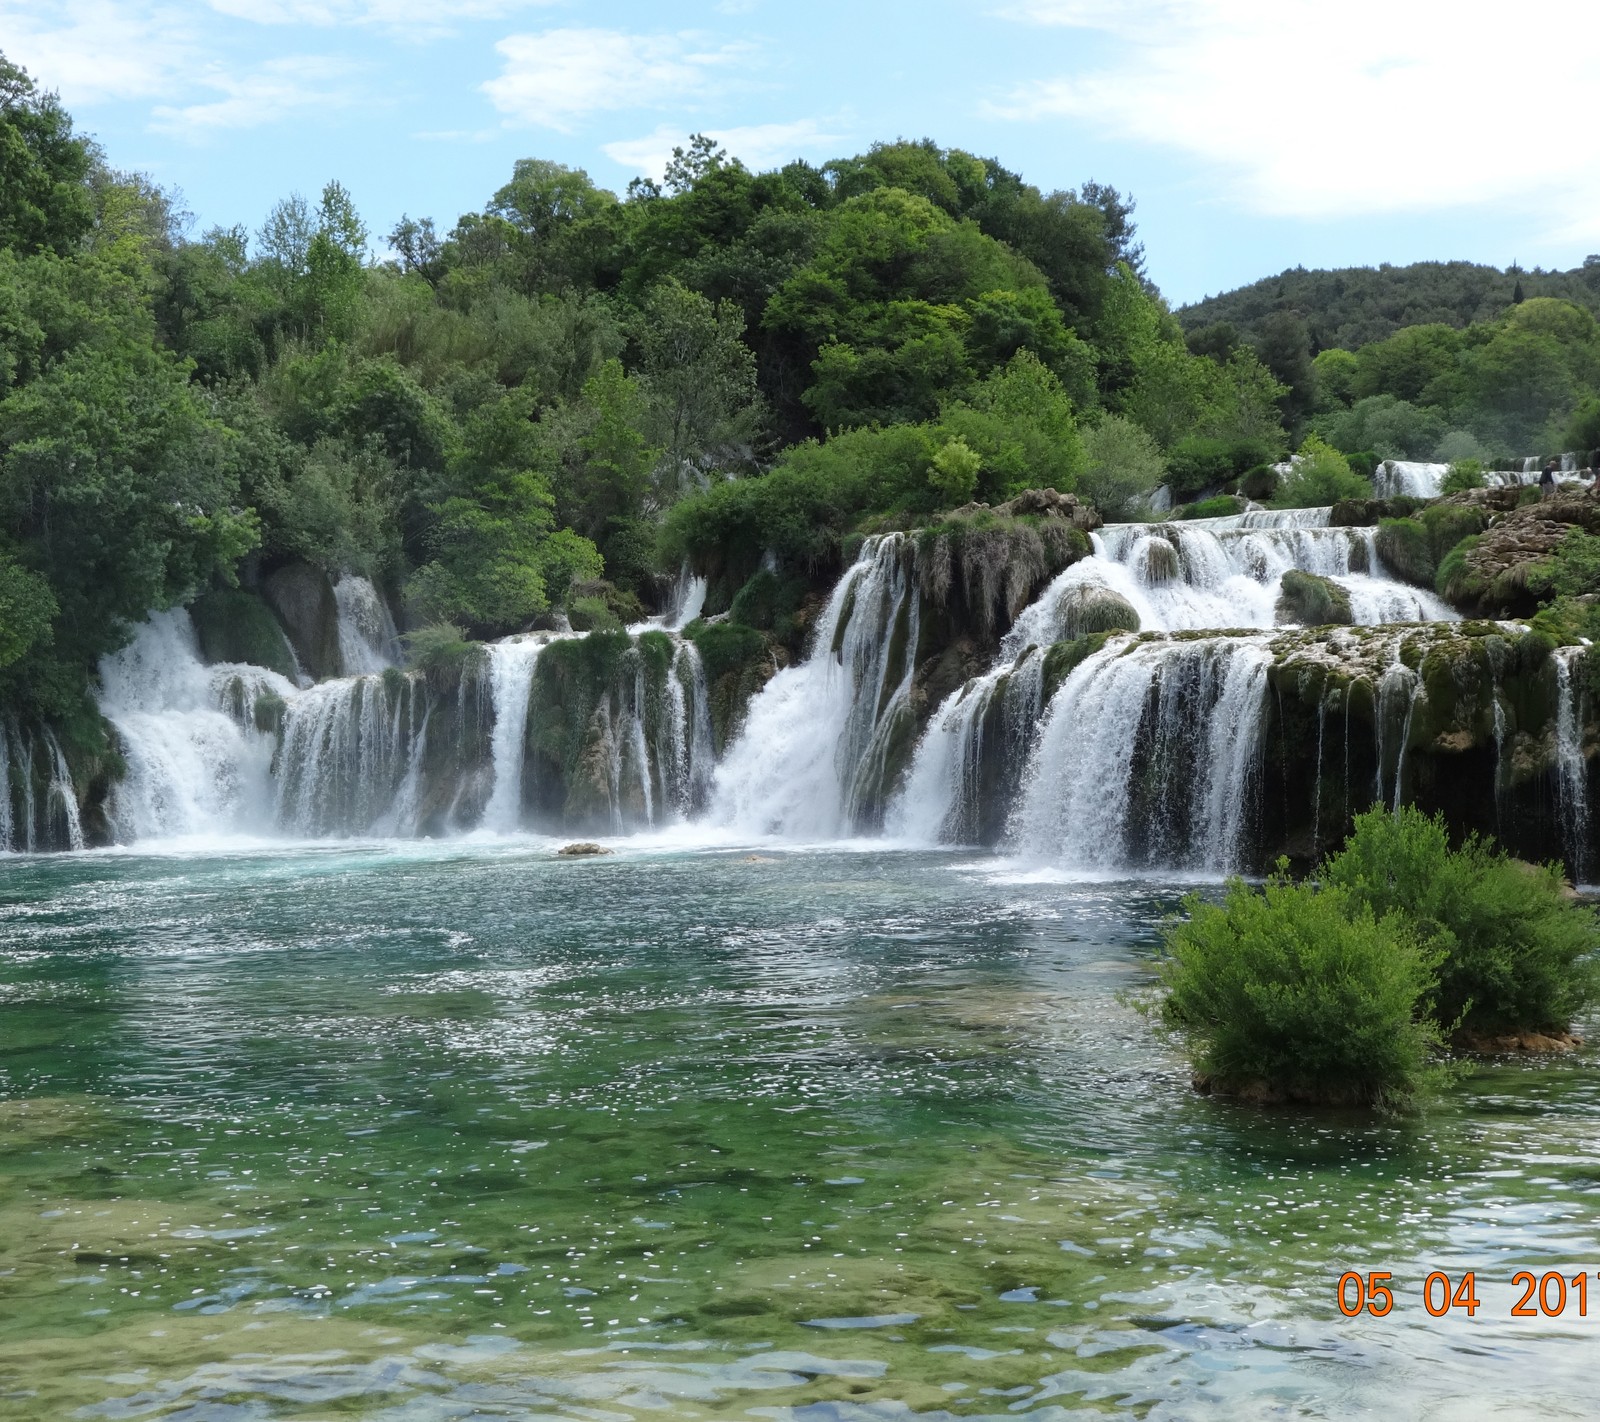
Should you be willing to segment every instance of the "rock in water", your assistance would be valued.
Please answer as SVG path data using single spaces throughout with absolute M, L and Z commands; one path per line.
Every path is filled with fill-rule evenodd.
M 607 855 L 616 852 L 593 842 L 574 842 L 566 845 L 556 852 L 562 857 L 589 857 Z

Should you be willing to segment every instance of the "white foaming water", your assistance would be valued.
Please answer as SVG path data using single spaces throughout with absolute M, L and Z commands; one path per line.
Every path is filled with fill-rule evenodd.
M 107 811 L 118 841 L 234 833 L 263 826 L 264 809 L 271 804 L 270 774 L 274 741 L 254 727 L 256 699 L 271 694 L 289 702 L 299 693 L 286 678 L 262 668 L 240 664 L 204 665 L 187 610 L 153 613 L 127 647 L 101 661 L 101 709 L 116 731 L 128 772 L 111 793 Z
M 1353 617 L 1361 624 L 1400 620 L 1455 620 L 1457 615 L 1435 596 L 1383 577 L 1372 528 L 1329 528 L 1329 508 L 1276 511 L 1262 510 L 1223 518 L 1174 523 L 1109 525 L 1093 536 L 1094 556 L 1069 567 L 1019 619 L 1004 643 L 1011 658 L 1030 642 L 1042 646 L 1074 633 L 1074 613 L 1091 589 L 1102 588 L 1124 598 L 1139 616 L 1141 631 L 1271 627 L 1275 625 L 1283 575 L 1292 569 L 1334 580 L 1350 592 Z
M 1252 780 L 1257 767 L 1270 652 L 1266 638 L 1221 637 L 1197 641 L 1130 644 L 1120 637 L 1075 669 L 1052 701 L 1029 764 L 1023 796 L 1012 822 L 1013 839 L 1020 853 L 1078 870 L 1106 871 L 1137 860 L 1221 873 L 1241 867 Z M 1135 759 L 1159 767 L 1158 787 L 1135 804 Z
M 1384 460 L 1379 463 L 1374 473 L 1374 486 L 1380 497 L 1409 496 L 1423 498 L 1434 498 L 1439 496 L 1444 478 L 1449 474 L 1450 464 L 1397 460 Z
M 1554 654 L 1557 683 L 1558 708 L 1556 736 L 1558 800 L 1570 876 L 1575 883 L 1584 882 L 1590 869 L 1589 856 L 1590 810 L 1588 800 L 1587 766 L 1582 747 L 1584 686 L 1574 674 L 1573 661 L 1591 651 L 1585 647 L 1558 648 Z
M 372 675 L 323 682 L 301 693 L 291 704 L 284 721 L 277 770 L 276 818 L 279 825 L 296 836 L 329 837 L 365 834 L 413 834 L 417 831 L 415 801 L 430 709 L 426 692 L 416 677 L 400 677 L 393 687 L 383 675 Z
M 901 534 L 867 540 L 856 562 L 836 586 L 816 627 L 808 656 L 798 665 L 781 670 L 751 702 L 744 729 L 715 773 L 710 815 L 715 823 L 757 834 L 778 834 L 797 839 L 834 838 L 849 831 L 848 813 L 862 769 L 871 764 L 879 727 L 907 696 L 912 659 L 908 652 L 894 684 L 886 687 L 897 622 L 906 617 L 909 631 L 901 646 L 915 648 L 919 596 L 911 580 L 907 545 Z
M 11 738 L 4 723 L 0 721 L 0 852 L 9 852 L 15 849 L 14 830 L 14 818 L 10 777 L 11 757 Z
M 686 562 L 680 572 L 672 604 L 662 623 L 666 631 L 679 632 L 702 614 L 707 594 L 707 580 L 693 573 Z
M 380 672 L 400 660 L 398 634 L 386 603 L 371 582 L 357 575 L 343 574 L 333 588 L 337 612 L 337 633 L 345 676 L 359 676 Z
M 490 696 L 495 718 L 491 739 L 493 786 L 480 826 L 498 833 L 512 833 L 521 826 L 522 784 L 530 695 L 538 658 L 545 640 L 526 636 L 489 644 L 486 649 Z

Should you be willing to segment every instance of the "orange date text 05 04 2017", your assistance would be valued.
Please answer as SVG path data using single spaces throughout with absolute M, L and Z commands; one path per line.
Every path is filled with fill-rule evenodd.
M 1588 1316 L 1588 1274 L 1581 1272 L 1568 1278 L 1553 1270 L 1540 1276 L 1526 1270 L 1515 1274 L 1511 1283 L 1521 1294 L 1509 1312 L 1514 1317 Z M 1375 1317 L 1386 1317 L 1396 1305 L 1390 1272 L 1357 1273 L 1351 1270 L 1339 1279 L 1337 1305 L 1344 1316 L 1353 1318 L 1364 1312 Z M 1474 1317 L 1481 1305 L 1476 1293 L 1476 1278 L 1473 1272 L 1464 1273 L 1457 1282 L 1439 1270 L 1428 1275 L 1423 1288 L 1423 1304 L 1430 1316 L 1441 1317 L 1458 1310 Z

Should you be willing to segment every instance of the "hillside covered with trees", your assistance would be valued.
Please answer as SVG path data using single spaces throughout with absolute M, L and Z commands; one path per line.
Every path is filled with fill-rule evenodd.
M 1225 321 L 1247 338 L 1257 338 L 1273 313 L 1292 312 L 1304 320 L 1316 350 L 1339 346 L 1350 350 L 1387 338 L 1403 327 L 1438 323 L 1459 328 L 1494 319 L 1510 305 L 1533 297 L 1553 297 L 1600 312 L 1600 254 L 1569 271 L 1506 269 L 1459 261 L 1315 270 L 1297 267 L 1181 308 L 1176 314 L 1187 332 Z

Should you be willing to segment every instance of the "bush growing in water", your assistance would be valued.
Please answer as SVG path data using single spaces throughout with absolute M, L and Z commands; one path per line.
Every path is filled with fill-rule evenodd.
M 1322 868 L 1323 880 L 1379 915 L 1402 913 L 1412 920 L 1422 941 L 1435 947 L 1441 956 L 1440 978 L 1427 1003 L 1436 1019 L 1464 1045 L 1508 1033 L 1563 1033 L 1576 1015 L 1600 999 L 1594 953 L 1600 942 L 1593 910 L 1566 899 L 1561 868 L 1520 863 L 1473 836 L 1452 852 L 1442 815 L 1430 818 L 1410 806 L 1394 814 L 1376 808 L 1356 818 L 1355 834 Z
M 1443 820 L 1404 806 L 1396 815 L 1378 807 L 1360 816 L 1346 846 L 1323 864 L 1320 885 L 1290 883 L 1283 863 L 1261 893 L 1234 879 L 1221 907 L 1191 896 L 1187 919 L 1168 928 L 1163 1015 L 1187 1035 L 1199 1087 L 1255 1099 L 1379 1105 L 1400 1105 L 1429 1085 L 1429 1054 L 1447 1032 L 1460 1047 L 1484 1047 L 1508 1035 L 1565 1033 L 1576 1015 L 1600 1001 L 1600 930 L 1593 910 L 1567 899 L 1559 867 L 1522 864 L 1473 836 L 1452 852 Z
M 1314 435 L 1308 435 L 1297 454 L 1291 470 L 1282 480 L 1271 502 L 1278 507 L 1313 507 L 1333 504 L 1342 500 L 1371 498 L 1374 490 L 1370 481 L 1353 471 L 1346 459 L 1339 451 Z
M 1187 1033 L 1198 1086 L 1263 1101 L 1290 1100 L 1336 1104 L 1390 1106 L 1403 1104 L 1426 1088 L 1437 1032 L 1431 1021 L 1417 1018 L 1417 1002 L 1434 987 L 1439 950 L 1422 946 L 1410 924 L 1397 914 L 1379 918 L 1346 890 L 1291 883 L 1282 867 L 1260 892 L 1234 879 L 1221 906 L 1190 897 L 1187 920 L 1170 928 L 1162 977 L 1168 993 L 1162 1010 L 1167 1021 Z

